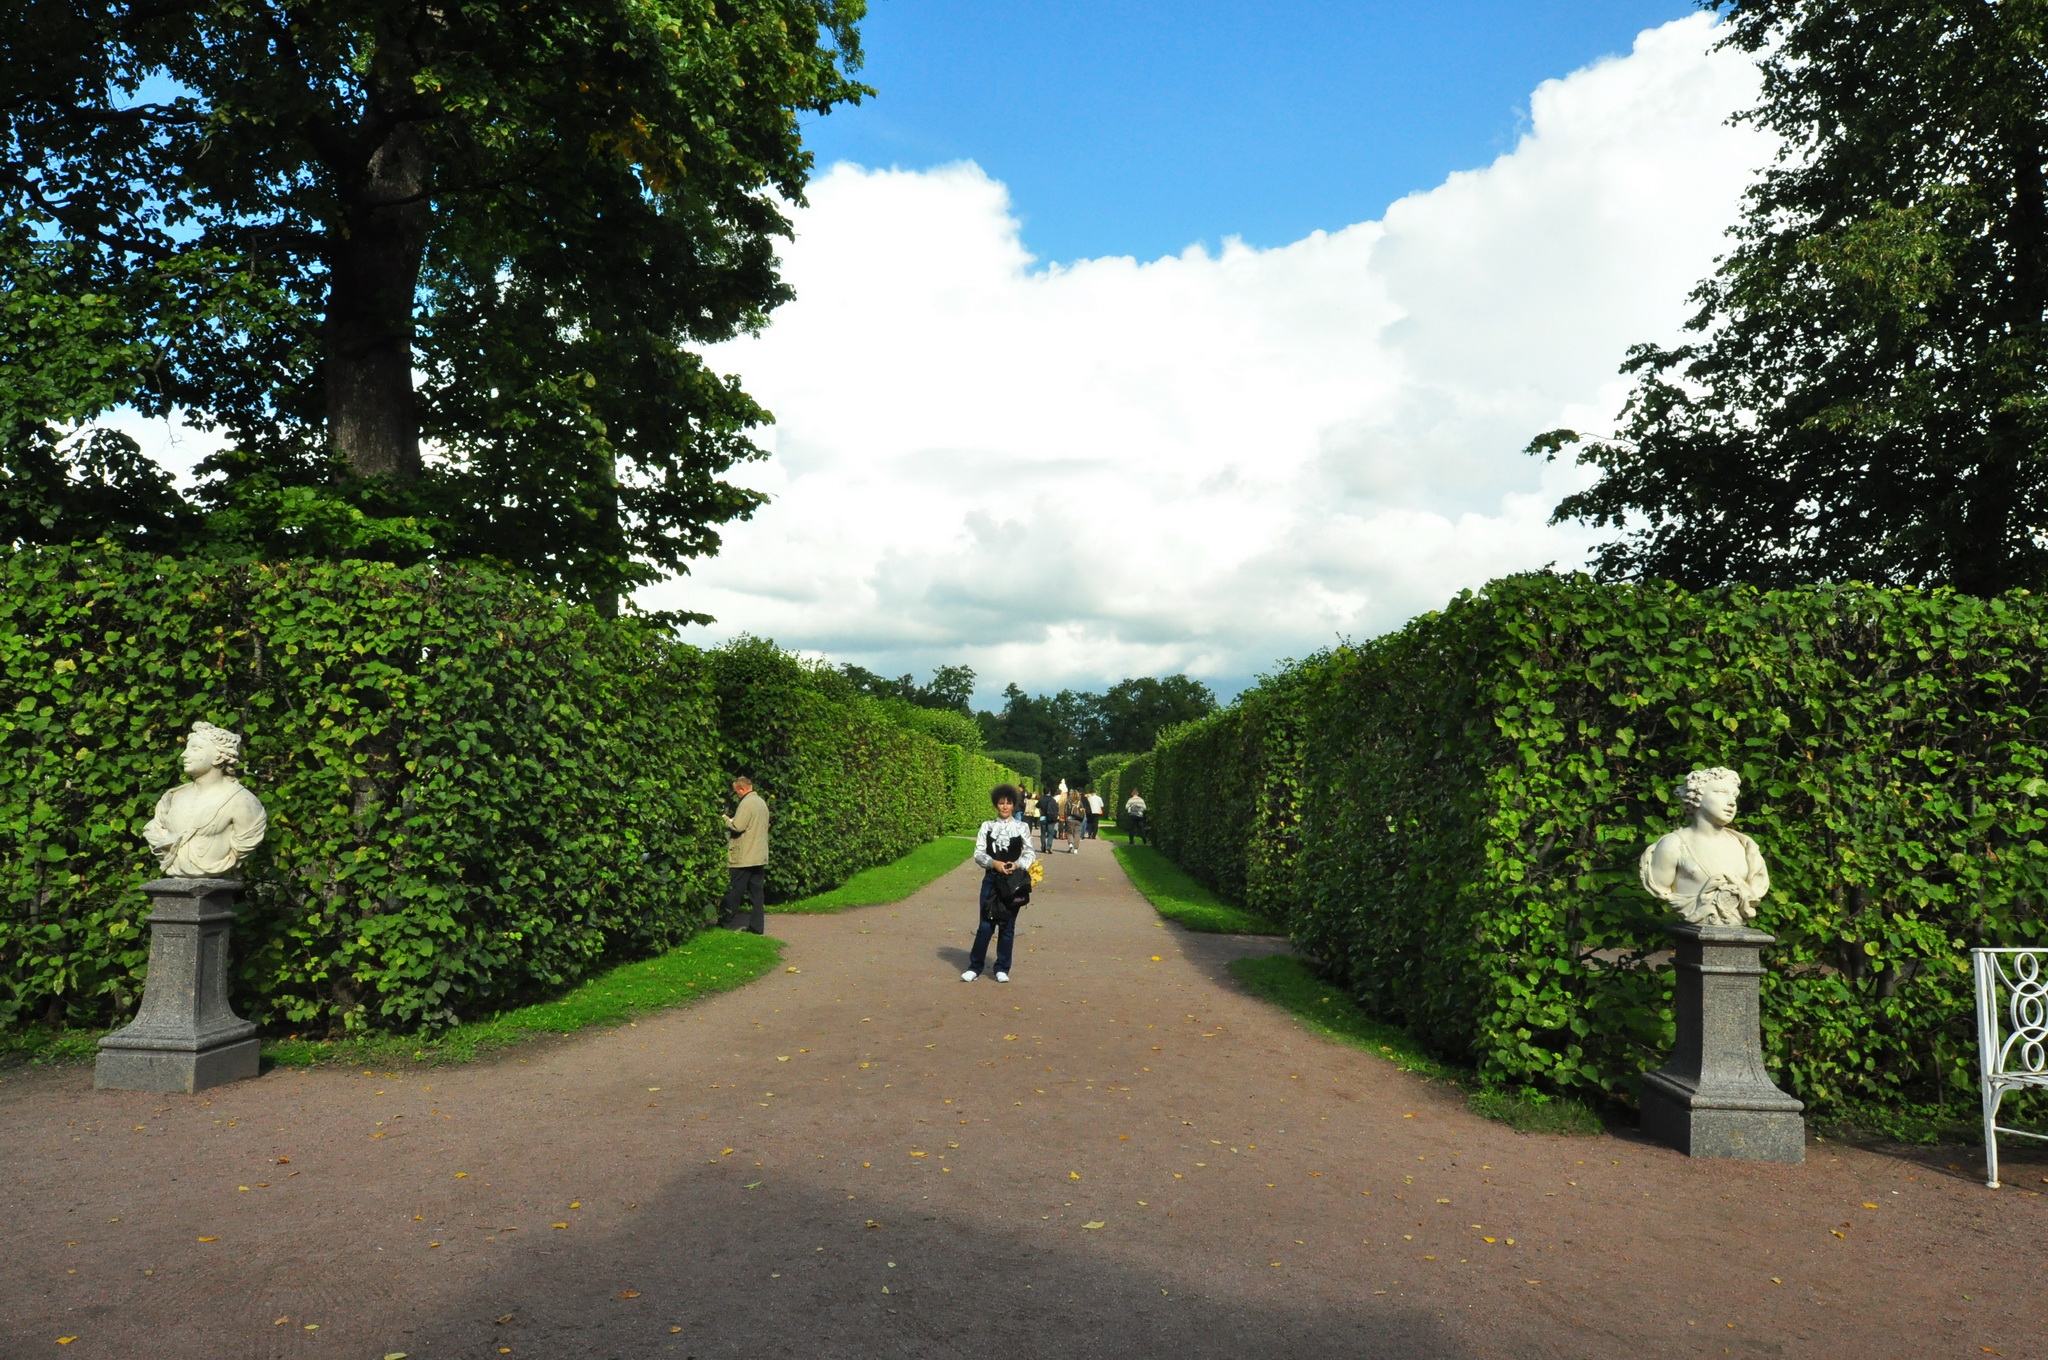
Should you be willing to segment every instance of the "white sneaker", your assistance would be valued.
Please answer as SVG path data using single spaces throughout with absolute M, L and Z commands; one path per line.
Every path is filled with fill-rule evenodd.
M 960 975 L 963 982 L 972 982 L 977 979 L 978 973 L 972 970 L 967 970 Z
M 995 980 L 999 983 L 1008 983 L 1010 979 L 1007 973 L 998 971 L 995 975 Z

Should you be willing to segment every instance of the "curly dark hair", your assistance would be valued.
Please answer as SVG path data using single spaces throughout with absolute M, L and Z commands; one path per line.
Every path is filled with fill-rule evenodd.
M 992 805 L 996 804 L 1005 799 L 1011 802 L 1013 812 L 1022 806 L 1022 797 L 1016 786 L 1008 783 L 996 785 L 992 790 L 990 796 Z

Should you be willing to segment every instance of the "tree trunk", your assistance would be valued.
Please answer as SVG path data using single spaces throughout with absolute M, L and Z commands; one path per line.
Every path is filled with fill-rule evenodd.
M 412 383 L 415 295 L 423 262 L 429 219 L 427 188 L 428 157 L 424 143 L 411 122 L 397 122 L 371 150 L 354 183 L 344 183 L 343 227 L 329 251 L 330 291 L 325 326 L 324 378 L 330 446 L 355 476 L 404 482 L 418 478 L 421 470 L 417 414 Z

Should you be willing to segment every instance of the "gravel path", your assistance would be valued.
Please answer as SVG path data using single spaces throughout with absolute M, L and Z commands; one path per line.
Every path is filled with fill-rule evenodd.
M 827 917 L 775 917 L 789 970 L 699 1006 L 468 1067 L 418 1072 L 279 1072 L 195 1098 L 93 1092 L 86 1072 L 11 1073 L 0 1087 L 0 1134 L 14 1181 L 0 1244 L 0 1356 L 13 1357 L 675 1357 L 1305 1357 L 2022 1356 L 2048 1355 L 2044 1205 L 2048 1162 L 2015 1147 L 2004 1192 L 1985 1191 L 1974 1159 L 1896 1157 L 1816 1143 L 1804 1168 L 1692 1161 L 1628 1138 L 1532 1138 L 1472 1117 L 1457 1098 L 1357 1051 L 1317 1039 L 1233 986 L 1223 965 L 1274 942 L 1192 935 L 1159 923 L 1099 842 L 1055 857 L 1020 938 L 1016 982 L 961 984 L 976 872 L 968 865 L 905 902 Z

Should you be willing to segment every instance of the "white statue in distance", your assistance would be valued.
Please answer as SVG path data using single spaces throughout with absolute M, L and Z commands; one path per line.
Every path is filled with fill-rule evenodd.
M 1730 927 L 1745 926 L 1757 916 L 1757 905 L 1770 889 L 1769 874 L 1754 839 L 1730 827 L 1739 802 L 1740 778 L 1733 770 L 1718 767 L 1691 771 L 1678 790 L 1688 813 L 1688 824 L 1660 838 L 1640 856 L 1639 877 L 1647 892 L 1670 905 L 1682 919 L 1697 926 Z
M 158 858 L 163 873 L 170 877 L 220 877 L 228 875 L 264 840 L 268 820 L 261 802 L 231 774 L 240 759 L 241 737 L 203 720 L 193 726 L 183 755 L 182 768 L 191 781 L 163 793 L 143 834 Z

